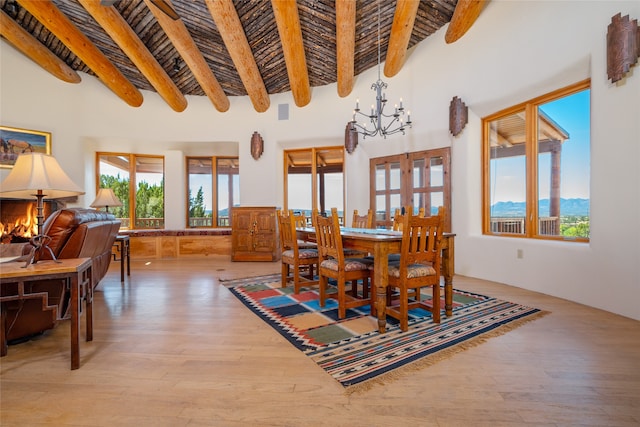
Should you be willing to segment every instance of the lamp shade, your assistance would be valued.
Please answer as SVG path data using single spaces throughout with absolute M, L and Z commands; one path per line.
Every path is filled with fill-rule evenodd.
M 95 200 L 91 204 L 90 206 L 95 208 L 104 207 L 110 207 L 123 206 L 123 204 L 114 193 L 111 188 L 100 188 Z
M 85 194 L 80 187 L 76 185 L 62 169 L 56 159 L 52 156 L 40 153 L 26 153 L 19 155 L 11 172 L 0 185 L 0 193 L 3 197 L 12 198 L 37 199 L 38 191 L 42 192 L 40 196 L 46 199 L 53 199 Z

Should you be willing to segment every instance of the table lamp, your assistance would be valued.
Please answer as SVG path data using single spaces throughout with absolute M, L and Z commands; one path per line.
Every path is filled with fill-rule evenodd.
M 7 198 L 36 199 L 37 219 L 37 236 L 31 238 L 30 242 L 33 246 L 30 256 L 25 266 L 36 262 L 35 256 L 39 249 L 47 248 L 55 261 L 56 259 L 48 245 L 49 237 L 42 234 L 42 229 L 44 221 L 43 207 L 43 199 L 56 199 L 84 194 L 81 188 L 74 183 L 62 169 L 54 157 L 41 153 L 25 153 L 18 156 L 12 170 L 0 185 L 0 195 Z
M 109 188 L 100 188 L 97 195 L 95 200 L 90 204 L 90 207 L 98 208 L 105 207 L 107 213 L 110 206 L 115 207 L 123 206 L 123 204 L 114 193 L 113 189 Z

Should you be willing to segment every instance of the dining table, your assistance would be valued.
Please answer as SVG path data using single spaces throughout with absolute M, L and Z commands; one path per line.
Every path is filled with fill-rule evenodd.
M 376 288 L 376 312 L 378 323 L 378 329 L 380 333 L 386 332 L 386 311 L 388 276 L 388 254 L 400 253 L 403 232 L 384 229 L 370 229 L 341 227 L 342 244 L 345 249 L 353 249 L 371 254 L 374 260 L 374 269 L 373 282 Z M 451 316 L 453 307 L 454 246 L 455 233 L 443 233 L 441 244 L 442 258 L 441 271 L 444 279 L 445 301 L 445 316 Z M 316 232 L 314 227 L 301 227 L 296 229 L 298 239 L 308 241 L 316 241 Z

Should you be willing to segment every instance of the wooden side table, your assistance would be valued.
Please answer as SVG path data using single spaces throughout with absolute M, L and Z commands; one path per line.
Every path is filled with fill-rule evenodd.
M 24 262 L 11 262 L 0 264 L 0 285 L 3 289 L 0 303 L 7 301 L 35 299 L 41 299 L 44 306 L 48 305 L 48 294 L 44 292 L 33 293 L 25 292 L 25 283 L 38 280 L 57 279 L 63 279 L 71 292 L 71 331 L 70 335 L 71 347 L 71 370 L 78 369 L 80 364 L 80 354 L 79 347 L 81 304 L 83 298 L 86 302 L 86 341 L 93 341 L 93 318 L 92 305 L 93 299 L 92 262 L 91 258 L 78 258 L 76 259 L 63 259 L 56 262 L 52 260 L 41 261 L 24 267 Z M 0 333 L 0 356 L 4 356 L 8 353 L 5 332 L 6 315 L 4 309 L 1 316 Z M 57 318 L 61 319 L 62 313 L 57 313 Z
M 113 253 L 113 257 L 114 261 L 120 261 L 121 278 L 121 282 L 124 282 L 124 277 L 125 259 L 126 263 L 127 276 L 130 276 L 130 239 L 128 235 L 117 235 L 114 244 L 116 248 L 116 253 Z

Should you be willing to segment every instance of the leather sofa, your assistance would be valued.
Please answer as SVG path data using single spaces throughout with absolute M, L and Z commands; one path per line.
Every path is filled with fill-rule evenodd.
M 112 255 L 112 248 L 121 223 L 111 214 L 96 210 L 80 208 L 69 208 L 53 212 L 46 220 L 43 226 L 43 233 L 51 238 L 48 244 L 57 259 L 90 257 L 93 262 L 92 268 L 93 284 L 95 289 L 108 270 Z M 70 295 L 63 280 L 40 280 L 25 283 L 25 293 L 46 292 L 49 300 L 31 299 L 3 303 L 2 309 L 6 317 L 6 339 L 11 343 L 40 333 L 56 326 L 58 320 L 67 317 Z M 52 259 L 48 250 L 41 250 L 35 258 L 39 260 Z M 23 249 L 24 254 L 29 253 L 32 247 L 29 243 Z

